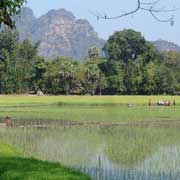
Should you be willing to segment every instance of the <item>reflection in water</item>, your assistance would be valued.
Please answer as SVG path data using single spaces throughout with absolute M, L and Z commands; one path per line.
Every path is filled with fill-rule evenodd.
M 156 172 L 157 173 L 161 171 L 163 171 L 167 173 L 176 172 L 180 172 L 180 147 L 176 146 L 168 146 L 166 147 L 162 147 L 156 152 L 149 157 L 148 157 L 142 162 L 138 168 L 139 169 L 144 169 L 144 167 L 150 171 Z
M 179 174 L 180 170 L 180 127 L 140 126 L 115 126 L 117 127 L 109 126 L 87 127 L 80 126 L 80 127 L 40 129 L 0 129 L 0 138 L 16 146 L 21 149 L 24 156 L 30 156 L 44 160 L 57 161 L 63 164 L 82 171 L 90 175 L 94 179 L 104 180 L 137 179 L 176 179 L 180 178 Z

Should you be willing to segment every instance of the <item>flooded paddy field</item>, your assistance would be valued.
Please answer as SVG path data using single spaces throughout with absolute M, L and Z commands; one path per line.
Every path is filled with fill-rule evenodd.
M 179 97 L 152 97 L 153 104 L 150 108 L 146 103 L 149 97 L 112 97 L 88 97 L 85 102 L 84 98 L 77 97 L 69 99 L 71 97 L 32 97 L 15 97 L 8 97 L 6 101 L 2 98 L 0 102 L 0 120 L 3 124 L 4 117 L 10 116 L 14 124 L 14 128 L 0 128 L 0 140 L 13 146 L 20 151 L 24 157 L 31 157 L 52 162 L 56 162 L 82 172 L 88 175 L 93 179 L 98 180 L 108 180 L 145 179 L 149 180 L 153 179 L 158 180 L 180 179 L 180 114 Z M 163 107 L 159 107 L 154 103 L 161 98 L 171 99 L 176 98 L 177 106 Z M 127 106 L 129 101 L 133 102 L 131 107 Z
M 54 162 L 58 162 L 62 164 L 81 171 L 89 175 L 94 179 L 119 179 L 179 179 L 180 165 L 180 126 L 154 125 L 139 126 L 125 125 L 123 126 L 119 125 L 117 126 L 102 126 L 86 127 L 80 126 L 56 128 L 25 128 L 3 129 L 0 130 L 0 139 L 1 139 L 18 148 L 25 157 L 34 157 L 42 160 L 46 160 Z

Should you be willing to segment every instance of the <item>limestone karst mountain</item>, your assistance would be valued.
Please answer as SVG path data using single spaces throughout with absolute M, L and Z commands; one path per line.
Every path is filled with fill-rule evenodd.
M 163 40 L 156 40 L 158 41 L 153 41 L 152 44 L 160 51 L 173 51 L 180 52 L 180 46 L 177 45 L 177 44 Z
M 30 8 L 24 7 L 21 12 L 21 15 L 16 17 L 15 18 L 17 28 L 19 31 L 21 40 L 26 38 L 30 39 L 34 43 L 39 41 L 40 43 L 39 50 L 39 54 L 46 57 L 50 59 L 56 58 L 58 56 L 67 56 L 83 61 L 87 55 L 90 47 L 95 46 L 101 49 L 106 41 L 99 38 L 98 35 L 88 21 L 84 19 L 78 19 L 70 12 L 64 9 L 55 10 L 51 10 L 45 14 L 38 18 L 36 18 L 33 12 Z M 180 52 L 180 47 L 173 43 L 163 40 L 159 40 L 151 42 L 159 51 L 176 51 Z
M 95 46 L 101 49 L 104 44 L 104 40 L 99 38 L 97 34 L 93 28 L 87 20 L 83 19 L 76 19 L 74 15 L 70 12 L 64 9 L 55 10 L 51 10 L 47 13 L 38 18 L 35 17 L 33 12 L 30 8 L 24 7 L 21 12 L 21 15 L 15 18 L 17 29 L 19 30 L 21 39 L 29 38 L 32 42 L 36 42 L 40 41 L 39 54 L 48 58 L 52 59 L 58 56 L 67 56 L 71 57 L 75 59 L 83 60 L 87 55 L 89 47 Z

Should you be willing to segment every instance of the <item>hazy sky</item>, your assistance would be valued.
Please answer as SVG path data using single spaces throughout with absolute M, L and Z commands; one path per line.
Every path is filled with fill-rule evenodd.
M 132 28 L 138 31 L 142 32 L 146 39 L 151 40 L 163 39 L 177 43 L 180 45 L 180 10 L 175 12 L 171 12 L 170 14 L 164 14 L 159 13 L 159 17 L 164 18 L 171 16 L 173 14 L 175 18 L 175 24 L 172 28 L 168 23 L 160 23 L 156 21 L 146 12 L 140 11 L 132 16 L 129 16 L 124 18 L 113 20 L 97 20 L 96 17 L 91 14 L 90 11 L 96 12 L 109 15 L 109 16 L 118 15 L 129 10 L 131 10 L 136 7 L 136 0 L 28 0 L 27 6 L 33 9 L 34 13 L 38 17 L 47 12 L 51 9 L 57 9 L 64 8 L 70 11 L 78 18 L 83 18 L 88 19 L 94 28 L 96 32 L 98 32 L 99 36 L 105 39 L 107 39 L 109 35 L 113 34 L 114 31 L 121 30 L 125 28 Z M 159 6 L 159 8 L 169 8 L 180 7 L 180 0 L 160 0 L 163 2 Z M 145 3 L 148 0 L 144 0 Z

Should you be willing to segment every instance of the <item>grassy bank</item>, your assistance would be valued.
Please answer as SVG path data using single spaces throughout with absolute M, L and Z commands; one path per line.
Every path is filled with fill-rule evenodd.
M 71 170 L 60 165 L 60 164 L 45 162 L 33 159 L 27 159 L 21 158 L 19 153 L 16 150 L 9 146 L 2 143 L 0 143 L 0 179 L 3 180 L 72 180 L 70 179 L 77 180 L 89 180 L 89 178 L 82 174 Z

